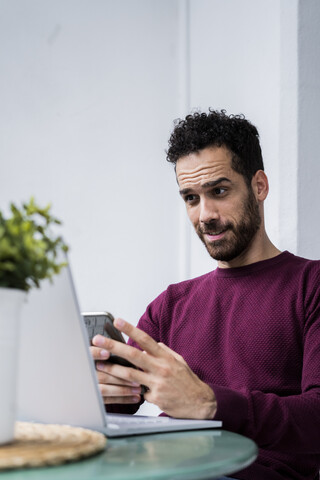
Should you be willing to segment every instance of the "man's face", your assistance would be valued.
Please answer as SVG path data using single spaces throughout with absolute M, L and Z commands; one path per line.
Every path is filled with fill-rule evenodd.
M 185 202 L 188 215 L 198 235 L 206 247 L 211 257 L 219 261 L 228 262 L 236 258 L 247 250 L 260 227 L 261 219 L 258 203 L 251 188 L 248 187 L 243 176 L 233 170 L 231 166 L 231 152 L 225 147 L 208 147 L 198 152 L 179 158 L 176 165 L 176 173 L 181 195 Z

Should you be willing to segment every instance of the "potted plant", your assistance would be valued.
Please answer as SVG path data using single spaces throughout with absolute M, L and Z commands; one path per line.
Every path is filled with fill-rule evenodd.
M 17 353 L 17 341 L 19 337 L 19 326 L 20 310 L 29 290 L 40 285 L 40 281 L 46 278 L 52 279 L 54 275 L 59 273 L 65 263 L 59 259 L 60 254 L 68 249 L 61 237 L 53 234 L 52 227 L 61 223 L 58 219 L 52 216 L 50 212 L 51 206 L 40 208 L 31 197 L 29 202 L 24 204 L 19 208 L 12 203 L 7 218 L 0 210 L 0 382 L 1 386 L 0 405 L 0 444 L 12 441 L 14 436 Z

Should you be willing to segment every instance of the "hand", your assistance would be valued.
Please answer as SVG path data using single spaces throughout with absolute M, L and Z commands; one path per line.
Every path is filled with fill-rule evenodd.
M 141 370 L 137 370 L 110 363 L 103 364 L 102 372 L 109 383 L 111 378 L 119 379 L 122 386 L 128 389 L 132 388 L 132 382 L 139 385 L 146 385 L 149 389 L 144 396 L 146 400 L 157 405 L 160 409 L 172 417 L 183 418 L 212 419 L 216 412 L 216 401 L 214 393 L 210 387 L 199 379 L 192 371 L 181 356 L 162 344 L 155 342 L 149 335 L 126 322 L 120 319 L 116 319 L 114 324 L 119 330 L 127 335 L 141 347 L 142 351 L 134 347 L 126 345 L 104 337 L 96 336 L 93 341 L 97 346 L 97 341 L 107 351 L 127 359 Z
M 91 354 L 96 363 L 97 376 L 101 393 L 105 404 L 112 404 L 116 403 L 123 404 L 134 404 L 140 402 L 141 398 L 141 387 L 138 383 L 119 378 L 107 373 L 106 369 L 107 369 L 106 365 L 111 365 L 104 362 L 109 359 L 110 353 L 104 348 L 105 342 L 105 337 L 98 335 L 93 338 L 94 346 L 90 347 Z

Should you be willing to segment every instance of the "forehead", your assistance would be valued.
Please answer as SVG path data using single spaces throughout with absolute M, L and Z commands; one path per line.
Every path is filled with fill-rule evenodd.
M 232 155 L 230 151 L 225 146 L 217 147 L 208 147 L 202 150 L 179 158 L 176 164 L 176 174 L 178 183 L 180 188 L 190 188 L 202 185 L 210 181 L 214 181 L 223 177 L 232 180 L 238 175 L 231 167 Z

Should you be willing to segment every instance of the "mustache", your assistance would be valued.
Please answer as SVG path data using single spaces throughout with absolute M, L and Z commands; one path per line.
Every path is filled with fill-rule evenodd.
M 200 225 L 197 229 L 199 233 L 204 234 L 208 234 L 212 233 L 225 231 L 229 229 L 231 230 L 235 229 L 233 224 L 229 222 L 225 223 L 222 223 L 218 221 L 212 220 L 211 222 Z

